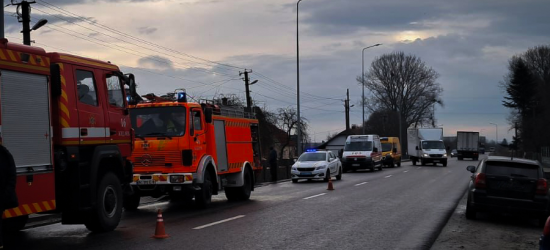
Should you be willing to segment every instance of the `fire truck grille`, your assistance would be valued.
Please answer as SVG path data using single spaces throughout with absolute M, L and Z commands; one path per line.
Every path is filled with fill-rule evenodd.
M 133 162 L 135 167 L 165 167 L 168 163 L 170 167 L 171 166 L 177 166 L 181 164 L 181 155 L 177 152 L 153 152 L 150 154 L 144 154 L 135 158 Z

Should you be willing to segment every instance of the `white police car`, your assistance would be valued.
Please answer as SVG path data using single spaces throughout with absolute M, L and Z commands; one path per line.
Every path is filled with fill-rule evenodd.
M 341 180 L 343 171 L 341 161 L 330 151 L 324 151 L 308 150 L 302 154 L 291 168 L 291 178 L 293 183 L 297 183 L 299 179 L 324 179 L 322 180 L 327 181 L 335 175 L 337 180 Z

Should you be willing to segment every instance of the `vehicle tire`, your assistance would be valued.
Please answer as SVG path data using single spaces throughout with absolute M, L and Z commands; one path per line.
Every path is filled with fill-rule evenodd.
M 140 203 L 140 195 L 138 192 L 134 191 L 133 194 L 129 195 L 125 195 L 124 198 L 123 202 L 123 206 L 126 211 L 136 211 Z
M 458 157 L 459 162 L 460 160 L 464 160 L 463 159 L 462 157 Z
M 465 215 L 467 219 L 471 219 L 472 220 L 476 219 L 476 215 L 477 213 L 475 209 L 470 205 L 470 199 L 468 198 L 467 202 L 466 211 Z
M 539 227 L 544 227 L 548 218 L 548 216 L 544 215 L 546 216 L 539 217 L 538 219 L 538 223 Z
M 447 165 L 447 161 L 445 161 L 442 163 L 445 168 Z
M 328 182 L 331 178 L 330 174 L 330 170 L 327 170 L 325 177 L 323 180 L 324 182 Z
M 2 223 L 3 223 L 2 227 L 5 232 L 16 232 L 20 231 L 24 229 L 29 217 L 28 215 L 22 215 L 24 216 L 20 216 L 4 219 Z
M 200 208 L 205 208 L 209 206 L 210 205 L 213 191 L 213 186 L 209 170 L 206 170 L 204 174 L 204 180 L 201 186 L 201 189 L 196 191 L 195 194 L 195 205 Z
M 397 167 L 399 167 L 401 166 L 401 160 L 400 160 L 396 163 Z
M 424 166 L 425 164 L 425 162 L 422 158 L 420 161 L 421 166 Z
M 336 176 L 336 180 L 341 180 L 342 178 L 342 171 L 341 166 L 338 171 L 338 174 Z
M 412 162 L 413 166 L 416 166 L 416 160 L 413 159 Z
M 107 172 L 102 178 L 98 185 L 96 201 L 96 207 L 92 209 L 92 211 L 85 225 L 91 232 L 105 232 L 114 230 L 118 225 L 122 215 L 123 199 L 122 188 L 119 180 L 115 174 L 111 172 Z
M 241 187 L 236 187 L 226 188 L 226 196 L 228 200 L 233 201 L 244 201 L 249 199 L 252 191 L 252 177 L 249 169 L 245 167 L 245 171 L 243 177 L 243 186 Z
M 297 183 L 298 181 L 298 179 L 292 179 L 292 183 Z

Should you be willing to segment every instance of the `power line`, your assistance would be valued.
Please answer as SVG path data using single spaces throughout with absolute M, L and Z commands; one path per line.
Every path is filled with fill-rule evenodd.
M 182 55 L 199 60 L 218 65 L 238 69 L 244 69 L 244 68 L 224 63 L 213 61 L 195 56 L 166 47 L 157 44 L 128 34 L 99 23 L 91 21 L 84 17 L 73 13 L 55 5 L 47 2 L 43 0 L 38 0 L 45 4 L 37 3 L 45 7 L 52 9 L 54 8 L 60 10 L 56 12 L 67 14 L 76 18 L 93 26 L 100 27 L 108 30 L 113 33 L 120 35 L 124 37 L 147 44 L 154 47 Z

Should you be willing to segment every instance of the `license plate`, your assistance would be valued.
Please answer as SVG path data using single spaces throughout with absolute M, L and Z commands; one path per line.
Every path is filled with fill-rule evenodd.
M 435 160 L 432 162 L 436 163 L 441 162 L 439 160 Z
M 300 175 L 303 176 L 310 176 L 313 174 L 310 172 L 301 172 Z
M 155 181 L 151 179 L 147 180 L 139 180 L 137 181 L 137 185 L 150 185 L 155 184 Z
M 352 166 L 360 166 L 360 164 L 352 164 Z

